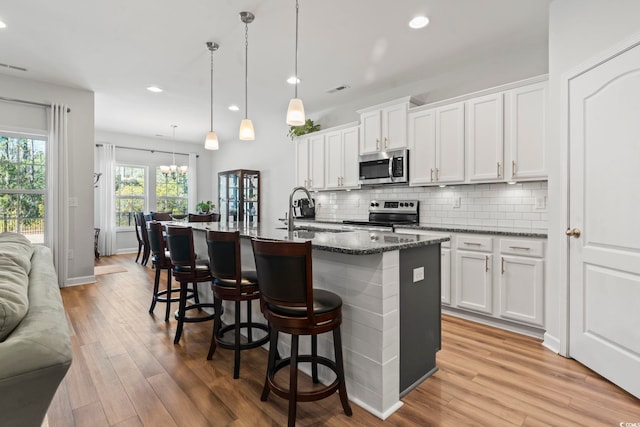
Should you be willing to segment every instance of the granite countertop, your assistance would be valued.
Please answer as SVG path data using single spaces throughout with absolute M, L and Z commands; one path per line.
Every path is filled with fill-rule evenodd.
M 358 230 L 340 231 L 323 229 L 317 226 L 313 227 L 297 228 L 293 232 L 260 224 L 254 224 L 236 223 L 232 225 L 218 222 L 201 223 L 175 222 L 166 225 L 190 226 L 197 230 L 239 231 L 242 238 L 260 238 L 298 242 L 311 241 L 313 249 L 353 255 L 366 255 L 436 244 L 449 240 L 449 237 L 439 237 L 414 234 L 399 234 L 388 232 L 377 232 Z
M 501 227 L 495 226 L 475 226 L 435 225 L 418 225 L 399 225 L 394 227 L 394 229 L 412 229 L 428 231 L 445 232 L 468 233 L 483 234 L 505 236 L 524 237 L 543 238 L 547 238 L 547 233 L 542 230 L 537 230 Z M 341 225 L 343 222 L 340 220 L 325 220 L 303 219 L 297 219 L 296 222 L 312 223 L 319 227 L 323 224 Z

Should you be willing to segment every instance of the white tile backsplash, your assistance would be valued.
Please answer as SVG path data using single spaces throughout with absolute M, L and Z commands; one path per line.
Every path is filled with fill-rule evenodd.
M 547 209 L 536 209 L 535 204 L 536 198 L 547 197 L 547 181 L 530 182 L 513 184 L 504 183 L 463 185 L 444 187 L 383 187 L 350 191 L 320 192 L 314 196 L 318 205 L 316 209 L 316 219 L 321 220 L 338 221 L 347 219 L 354 220 L 367 220 L 370 200 L 385 200 L 418 199 L 420 203 L 420 224 L 426 226 L 485 226 L 526 230 L 537 232 L 546 232 L 548 226 Z M 460 198 L 460 207 L 454 207 L 455 198 Z

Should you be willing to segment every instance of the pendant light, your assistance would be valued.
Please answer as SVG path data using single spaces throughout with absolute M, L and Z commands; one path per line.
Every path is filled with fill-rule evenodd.
M 252 122 L 248 117 L 248 24 L 252 22 L 256 17 L 250 12 L 240 12 L 241 21 L 245 24 L 245 117 L 242 121 L 240 126 L 239 135 L 239 140 L 255 140 L 255 134 Z
M 217 43 L 211 42 L 207 42 L 206 44 L 211 56 L 211 115 L 210 130 L 207 134 L 205 140 L 205 149 L 210 150 L 219 150 L 219 143 L 217 135 L 213 128 L 214 116 L 214 106 L 213 101 L 214 89 L 214 79 L 213 56 L 213 52 L 218 50 L 219 46 Z
M 287 112 L 287 124 L 293 126 L 300 126 L 305 124 L 305 116 L 304 107 L 301 99 L 298 98 L 298 94 L 297 92 L 299 79 L 298 72 L 298 25 L 299 5 L 298 0 L 296 0 L 296 23 L 295 46 L 295 82 L 294 97 L 290 100 Z

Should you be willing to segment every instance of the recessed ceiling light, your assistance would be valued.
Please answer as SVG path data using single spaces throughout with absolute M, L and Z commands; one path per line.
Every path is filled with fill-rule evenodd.
M 409 26 L 414 29 L 420 29 L 425 27 L 429 24 L 429 20 L 428 17 L 424 16 L 416 16 L 409 22 Z
M 147 90 L 151 92 L 158 93 L 163 92 L 163 89 L 160 88 L 156 86 L 150 86 L 146 88 L 148 89 Z
M 295 76 L 292 76 L 287 79 L 287 83 L 292 84 L 300 83 L 300 79 Z
M 2 21 L 0 21 L 0 29 L 6 28 L 6 24 Z
M 230 105 L 228 108 L 229 110 L 234 111 L 239 111 L 239 107 L 236 105 Z

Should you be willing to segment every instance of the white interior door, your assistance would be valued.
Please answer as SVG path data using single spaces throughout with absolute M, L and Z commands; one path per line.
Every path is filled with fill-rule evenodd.
M 638 190 L 640 179 L 640 47 L 636 46 L 615 56 L 569 81 L 569 180 L 569 230 L 580 229 L 582 234 L 570 237 L 569 248 L 570 300 L 570 326 L 569 355 L 636 396 L 640 397 L 640 198 Z

